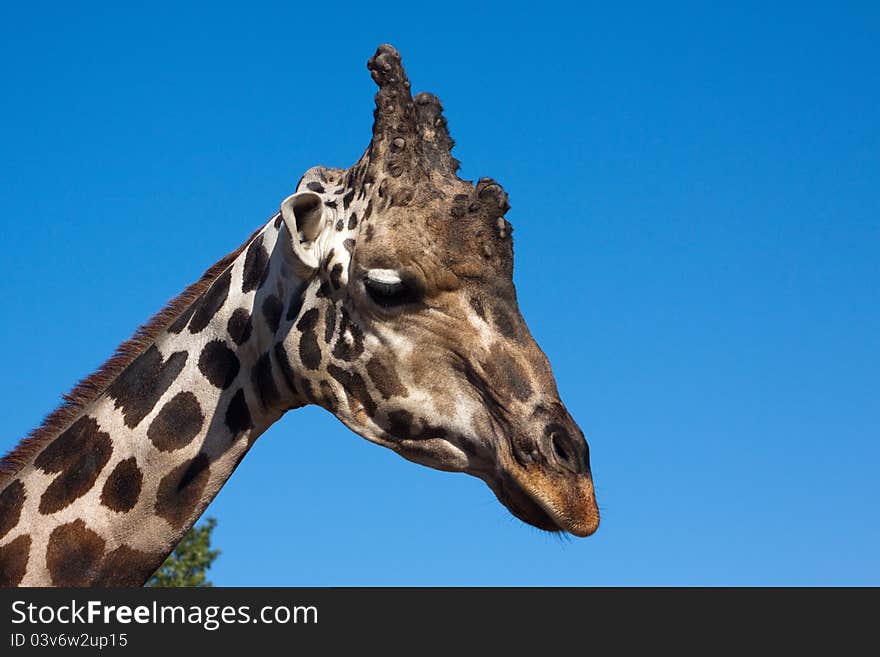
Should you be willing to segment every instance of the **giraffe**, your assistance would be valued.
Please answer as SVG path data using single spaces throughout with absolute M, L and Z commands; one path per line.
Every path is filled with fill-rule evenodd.
M 57 410 L 0 462 L 0 584 L 38 586 L 140 586 L 150 577 L 232 474 L 256 439 L 287 411 L 310 404 L 321 405 L 357 434 L 414 462 L 437 469 L 471 474 L 482 479 L 516 518 L 541 529 L 587 537 L 598 528 L 599 518 L 585 438 L 561 401 L 548 360 L 531 335 L 519 311 L 512 278 L 513 252 L 507 195 L 495 180 L 462 181 L 440 100 L 426 92 L 413 96 L 397 50 L 382 44 L 367 64 L 377 90 L 371 142 L 359 161 L 347 170 L 317 166 L 308 170 L 275 215 L 147 323 L 94 374 L 74 387 Z

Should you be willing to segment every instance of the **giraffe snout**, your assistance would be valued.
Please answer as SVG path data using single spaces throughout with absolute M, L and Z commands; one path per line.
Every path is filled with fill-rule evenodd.
M 528 429 L 511 432 L 511 454 L 499 453 L 499 471 L 496 482 L 489 482 L 499 499 L 517 517 L 531 525 L 550 531 L 564 531 L 580 537 L 590 536 L 599 528 L 599 511 L 593 484 L 589 448 L 580 429 L 560 403 L 556 403 L 538 410 L 528 423 Z

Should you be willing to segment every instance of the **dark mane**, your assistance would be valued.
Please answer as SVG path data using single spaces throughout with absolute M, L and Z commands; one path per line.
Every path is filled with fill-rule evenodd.
M 99 398 L 110 384 L 144 351 L 150 346 L 163 331 L 212 285 L 220 274 L 238 257 L 265 226 L 259 227 L 242 245 L 210 267 L 200 278 L 172 300 L 146 323 L 136 330 L 132 337 L 119 345 L 114 354 L 96 371 L 75 385 L 71 391 L 64 395 L 62 403 L 0 461 L 0 490 L 53 439 L 73 422 L 84 408 Z

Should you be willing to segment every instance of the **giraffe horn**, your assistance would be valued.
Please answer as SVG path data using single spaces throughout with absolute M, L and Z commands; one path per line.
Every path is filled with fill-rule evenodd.
M 414 100 L 417 117 L 417 125 L 424 156 L 429 167 L 450 175 L 456 175 L 459 167 L 459 161 L 451 155 L 454 142 L 449 133 L 441 102 L 436 96 L 428 93 L 419 93 Z
M 375 100 L 376 107 L 374 113 L 373 136 L 369 151 L 370 164 L 374 167 L 378 164 L 394 177 L 398 177 L 418 162 L 419 147 L 416 120 L 416 111 L 410 91 L 410 85 L 402 65 L 398 51 L 390 45 L 382 44 L 367 64 L 373 79 L 379 87 Z

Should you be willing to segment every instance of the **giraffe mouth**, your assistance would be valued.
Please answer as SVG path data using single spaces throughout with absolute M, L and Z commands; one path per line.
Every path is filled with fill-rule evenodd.
M 564 532 L 580 537 L 591 536 L 599 527 L 599 512 L 590 476 L 579 477 L 574 481 L 564 485 L 552 484 L 538 471 L 531 470 L 522 472 L 504 472 L 487 482 L 500 502 L 518 519 L 541 530 L 557 533 Z
M 542 530 L 555 533 L 566 531 L 545 508 L 512 477 L 503 475 L 499 481 L 489 484 L 499 501 L 517 518 L 523 522 Z

